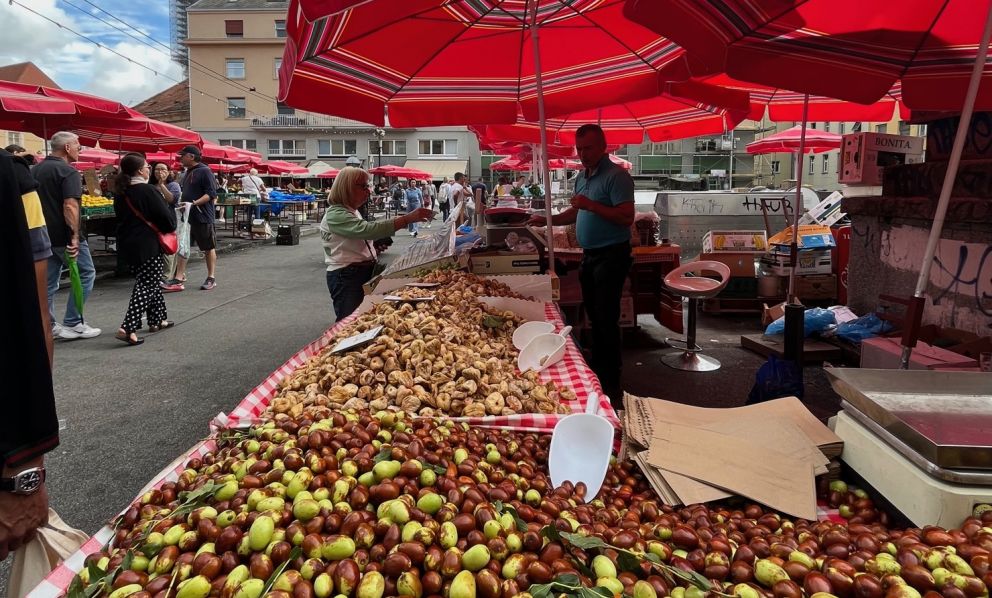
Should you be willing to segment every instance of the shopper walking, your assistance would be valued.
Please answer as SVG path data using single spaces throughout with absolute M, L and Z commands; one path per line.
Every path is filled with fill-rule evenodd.
M 69 164 L 78 160 L 81 147 L 78 136 L 69 132 L 56 132 L 50 140 L 51 154 L 32 168 L 32 175 L 38 184 L 38 190 L 52 246 L 52 256 L 49 260 L 47 272 L 48 301 L 53 337 L 69 340 L 96 337 L 101 333 L 101 329 L 89 326 L 84 320 L 82 312 L 83 306 L 77 306 L 72 296 L 68 297 L 64 318 L 60 326 L 55 315 L 55 295 L 59 288 L 61 272 L 71 258 L 75 258 L 82 283 L 84 305 L 93 287 L 95 276 L 95 269 L 80 216 L 80 203 L 82 195 L 82 175 Z
M 631 265 L 630 227 L 634 219 L 634 183 L 629 173 L 609 159 L 605 134 L 597 124 L 585 124 L 576 130 L 576 148 L 584 169 L 576 177 L 575 192 L 569 209 L 552 217 L 552 225 L 576 224 L 577 239 L 584 251 L 580 273 L 580 282 L 585 310 L 591 324 L 592 340 L 590 365 L 599 378 L 614 407 L 621 406 L 620 382 L 622 366 L 621 332 L 619 324 L 622 289 Z M 544 216 L 533 216 L 528 223 L 544 227 L 546 223 Z
M 454 206 L 464 202 L 461 214 L 470 226 L 474 223 L 474 202 L 471 191 L 467 186 L 468 181 L 465 175 L 460 172 L 456 172 L 454 176 L 454 183 L 451 187 L 451 201 Z
M 414 181 L 410 181 L 405 192 L 406 206 L 406 213 L 410 214 L 421 208 L 423 204 L 423 196 L 421 192 L 417 187 Z M 419 227 L 418 221 L 411 221 L 408 225 L 408 231 L 413 237 L 418 237 Z
M 416 209 L 405 215 L 389 220 L 369 222 L 362 218 L 358 208 L 369 199 L 369 172 L 355 167 L 344 167 L 335 179 L 329 194 L 329 206 L 325 213 L 320 226 L 325 262 L 327 266 L 326 280 L 337 321 L 349 316 L 361 303 L 364 297 L 363 285 L 371 279 L 378 256 L 374 245 L 381 244 L 398 230 L 411 224 L 424 220 L 430 215 L 430 211 L 424 208 Z
M 146 315 L 149 331 L 154 332 L 174 326 L 174 322 L 167 320 L 167 311 L 160 283 L 162 276 L 163 252 L 159 242 L 159 233 L 175 232 L 177 220 L 174 209 L 169 208 L 160 190 L 149 182 L 149 166 L 141 154 L 131 153 L 121 158 L 120 173 L 114 181 L 114 208 L 119 220 L 117 232 L 118 254 L 130 267 L 135 278 L 130 300 L 123 322 L 116 335 L 117 339 L 133 346 L 142 344 L 145 340 L 136 335 L 142 324 L 142 317 Z
M 451 188 L 451 181 L 449 178 L 445 177 L 438 191 L 438 204 L 444 221 L 447 221 L 450 210 Z
M 182 164 L 187 170 L 182 179 L 182 190 L 180 202 L 190 203 L 190 238 L 205 255 L 207 274 L 206 281 L 201 285 L 200 290 L 213 290 L 216 285 L 215 273 L 216 259 L 215 202 L 217 194 L 214 175 L 207 165 L 201 162 L 201 153 L 198 147 L 190 145 L 182 149 L 179 155 Z M 187 259 L 178 255 L 175 279 L 169 282 L 173 286 L 185 284 Z

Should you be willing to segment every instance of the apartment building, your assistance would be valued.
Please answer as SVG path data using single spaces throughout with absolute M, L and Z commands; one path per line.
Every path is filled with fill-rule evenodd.
M 187 9 L 186 19 L 190 85 L 191 127 L 209 140 L 259 152 L 267 159 L 287 160 L 305 165 L 318 160 L 335 167 L 342 167 L 349 158 L 356 158 L 366 167 L 388 164 L 403 165 L 428 171 L 440 178 L 460 171 L 476 177 L 481 174 L 480 153 L 476 137 L 464 127 L 444 127 L 409 129 L 380 128 L 352 120 L 297 110 L 276 100 L 286 27 L 287 2 L 266 0 L 200 0 Z
M 40 85 L 53 88 L 60 88 L 57 84 L 32 62 L 25 62 L 0 67 L 0 80 L 35 85 Z M 39 137 L 30 133 L 8 130 L 0 130 L 0 148 L 13 144 L 20 145 L 32 153 L 45 150 L 45 141 Z

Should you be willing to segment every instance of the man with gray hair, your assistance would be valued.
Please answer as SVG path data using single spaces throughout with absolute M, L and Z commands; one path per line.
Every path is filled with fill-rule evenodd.
M 62 268 L 68 266 L 68 257 L 74 257 L 77 263 L 82 284 L 84 305 L 93 287 L 95 276 L 95 270 L 80 216 L 80 204 L 82 193 L 82 175 L 69 164 L 78 160 L 81 147 L 78 136 L 72 133 L 62 131 L 54 134 L 50 140 L 51 154 L 32 168 L 32 175 L 38 184 L 38 189 L 52 247 L 52 255 L 49 259 L 47 273 L 48 304 L 52 325 L 52 337 L 68 340 L 97 337 L 102 331 L 85 323 L 82 313 L 82 306 L 77 306 L 73 298 L 69 296 L 63 321 L 60 325 L 55 315 L 55 295 L 58 290 Z

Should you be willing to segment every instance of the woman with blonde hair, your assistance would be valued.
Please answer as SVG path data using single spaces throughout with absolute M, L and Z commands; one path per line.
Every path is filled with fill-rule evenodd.
M 433 214 L 430 209 L 421 208 L 391 220 L 369 222 L 363 219 L 358 209 L 369 200 L 371 175 L 366 171 L 356 167 L 344 167 L 336 177 L 329 193 L 329 206 L 325 213 L 320 226 L 325 262 L 327 266 L 326 279 L 337 321 L 349 316 L 361 303 L 364 297 L 363 285 L 371 279 L 377 259 L 377 253 L 372 242 L 390 236 L 412 223 L 424 221 Z

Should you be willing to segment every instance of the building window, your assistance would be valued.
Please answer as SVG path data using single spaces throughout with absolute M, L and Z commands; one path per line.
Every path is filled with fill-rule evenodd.
M 277 101 L 277 114 L 281 116 L 295 116 L 295 109 L 288 105 L 283 102 Z
M 838 124 L 838 132 L 840 135 L 844 135 L 846 130 L 846 124 L 842 122 Z
M 250 151 L 256 151 L 257 147 L 257 143 L 255 139 L 219 139 L 218 144 L 220 145 L 233 147 Z
M 808 123 L 809 128 L 814 130 L 817 129 L 817 123 L 815 122 L 810 122 L 812 123 Z
M 855 122 L 852 128 L 852 133 L 858 133 L 862 131 L 862 126 L 861 122 Z
M 713 152 L 717 151 L 717 144 L 714 139 L 704 138 L 696 138 L 696 144 L 695 151 L 698 153 L 709 152 Z
M 244 97 L 227 97 L 228 107 L 228 113 L 227 118 L 238 119 L 242 119 L 246 117 L 246 101 Z
M 681 154 L 683 151 L 682 139 L 675 141 L 646 144 L 646 150 L 641 152 L 642 154 L 651 155 L 674 155 Z
M 911 135 L 910 123 L 906 121 L 900 120 L 898 126 L 898 134 L 903 136 L 907 136 Z
M 420 155 L 458 156 L 457 139 L 433 139 L 423 140 L 418 141 Z
M 382 141 L 381 155 L 386 156 L 406 156 L 406 140 L 390 140 L 386 139 Z M 368 140 L 368 153 L 371 155 L 379 155 L 379 142 L 376 140 Z
M 7 131 L 7 145 L 13 145 L 11 144 L 22 145 L 23 143 L 23 136 L 21 132 Z
M 287 157 L 306 158 L 305 140 L 301 139 L 286 139 L 282 140 L 276 139 L 270 139 L 268 142 L 268 151 L 269 157 Z
M 825 122 L 824 125 L 824 129 L 822 129 L 826 132 L 830 132 L 831 126 L 830 127 L 830 122 Z
M 225 20 L 225 33 L 227 38 L 243 38 L 244 28 L 243 20 Z
M 884 124 L 879 124 L 875 126 L 875 132 L 877 133 L 881 133 L 883 134 L 887 132 L 887 124 L 883 123 Z
M 813 175 L 815 170 L 814 164 L 815 162 L 815 157 L 810 155 L 809 159 L 808 172 L 811 175 Z
M 781 162 L 778 160 L 772 160 L 771 163 L 771 173 L 774 174 L 779 174 L 781 171 Z
M 317 141 L 318 147 L 318 157 L 347 156 L 351 156 L 357 154 L 357 140 L 351 139 L 322 139 Z
M 279 38 L 283 38 L 287 37 L 286 28 L 286 20 L 275 20 L 275 37 Z
M 273 79 L 279 79 L 279 73 L 282 63 L 282 57 L 274 59 Z
M 828 174 L 829 170 L 829 155 L 823 155 L 822 158 L 822 168 L 821 173 L 824 174 Z
M 242 58 L 228 58 L 226 61 L 226 77 L 230 79 L 243 79 L 246 77 L 245 64 L 245 60 Z

